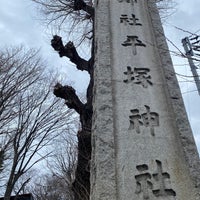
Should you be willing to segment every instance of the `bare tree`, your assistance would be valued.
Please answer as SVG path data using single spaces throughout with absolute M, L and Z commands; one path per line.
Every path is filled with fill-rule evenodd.
M 47 75 L 43 73 L 42 63 L 36 52 L 32 50 L 26 52 L 21 48 L 14 48 L 8 51 L 0 51 L 0 66 L 1 72 L 0 77 L 1 83 L 0 94 L 1 92 L 0 109 L 0 120 L 1 124 L 0 129 L 0 140 L 2 148 L 5 150 L 5 155 L 8 159 L 4 161 L 4 166 L 3 171 L 6 175 L 3 181 L 5 184 L 5 190 L 4 199 L 6 200 L 10 199 L 11 194 L 15 185 L 22 175 L 26 173 L 36 164 L 47 157 L 52 153 L 48 148 L 60 132 L 66 131 L 73 119 L 73 112 L 64 108 L 53 96 L 51 90 L 52 79 L 51 74 Z M 16 193 L 20 193 L 24 186 L 28 181 L 27 179 L 21 186 L 20 190 Z M 50 80 L 48 85 L 45 80 Z
M 70 138 L 69 135 L 64 134 L 60 135 L 60 136 L 57 141 L 54 145 L 57 146 L 59 145 L 59 148 L 57 148 L 48 163 L 48 166 L 55 180 L 60 181 L 62 184 L 63 190 L 63 194 L 66 198 L 65 199 L 73 200 L 74 199 L 73 190 L 72 192 L 73 184 L 73 183 L 75 179 L 75 173 L 77 162 L 77 158 L 78 152 L 77 143 L 74 139 L 75 136 L 72 132 Z
M 176 11 L 176 8 L 177 2 L 173 0 L 155 0 L 157 5 L 157 7 L 159 11 L 160 17 L 161 15 L 161 20 L 164 21 Z
M 62 199 L 73 200 L 73 197 L 71 197 L 72 193 L 69 194 L 67 190 L 66 185 L 63 179 L 59 179 L 58 177 L 54 176 L 51 175 L 53 174 L 47 174 L 45 175 L 40 176 L 42 177 L 37 177 L 37 178 L 32 186 L 29 190 L 29 193 L 31 190 L 32 196 L 33 194 L 35 200 L 53 200 Z
M 4 150 L 2 148 L 0 151 L 0 174 L 3 170 L 3 168 L 4 158 L 5 160 L 4 155 Z
M 75 33 L 77 38 L 80 38 L 79 43 L 86 40 L 84 39 L 91 39 L 91 58 L 87 61 L 78 54 L 77 44 L 75 44 L 71 41 L 69 41 L 64 44 L 61 37 L 57 35 L 54 35 L 52 41 L 51 39 L 51 44 L 55 51 L 57 51 L 60 57 L 65 57 L 69 58 L 71 62 L 75 64 L 77 69 L 83 71 L 83 70 L 87 71 L 90 76 L 90 80 L 87 91 L 87 99 L 86 103 L 83 103 L 76 94 L 75 89 L 67 85 L 64 86 L 58 82 L 55 86 L 54 91 L 54 95 L 65 100 L 65 104 L 70 108 L 75 110 L 80 116 L 81 128 L 78 132 L 77 136 L 78 138 L 78 144 L 77 165 L 75 175 L 75 180 L 73 184 L 73 190 L 75 194 L 75 200 L 88 200 L 90 192 L 90 171 L 89 166 L 91 155 L 91 134 L 92 116 L 93 112 L 92 107 L 93 87 L 94 53 L 93 43 L 94 35 L 93 33 L 94 29 L 94 19 L 95 11 L 92 0 L 46 0 L 32 0 L 42 6 L 42 10 L 49 24 L 57 25 L 58 29 L 67 27 L 66 26 L 70 27 L 70 33 Z M 158 0 L 157 2 L 160 7 L 160 11 L 164 8 L 167 9 L 166 5 L 170 5 L 168 4 L 164 5 L 165 1 L 169 3 L 172 0 Z
M 36 176 L 32 185 L 31 183 L 31 189 L 29 185 L 28 190 L 28 191 L 32 193 L 34 195 L 34 199 L 37 200 L 45 200 L 60 199 L 75 200 L 74 195 L 72 191 L 72 186 L 75 176 L 75 172 L 77 161 L 77 144 L 74 140 L 74 136 L 70 138 L 69 136 L 65 134 L 61 134 L 61 135 L 55 142 L 53 146 L 52 146 L 55 150 L 53 154 L 48 160 L 48 170 L 49 170 L 48 174 L 43 174 L 38 177 Z M 57 146 L 57 148 L 53 147 Z M 26 186 L 26 190 L 27 192 L 27 188 Z
M 86 103 L 83 103 L 76 94 L 75 89 L 68 85 L 62 86 L 59 82 L 55 86 L 54 91 L 54 95 L 65 100 L 65 104 L 70 108 L 75 110 L 80 116 L 81 129 L 77 133 L 78 142 L 77 165 L 76 164 L 75 179 L 72 188 L 74 192 L 75 199 L 78 200 L 89 200 L 90 188 L 90 171 L 89 166 L 91 155 L 91 137 L 92 111 L 93 69 L 94 60 L 93 43 L 91 49 L 91 57 L 88 61 L 79 56 L 78 52 L 73 42 L 69 41 L 64 45 L 61 37 L 56 35 L 52 38 L 51 44 L 55 51 L 59 53 L 60 57 L 64 56 L 70 59 L 71 62 L 75 64 L 77 69 L 82 71 L 84 70 L 88 72 L 90 76 L 90 82 L 87 91 L 87 96 Z M 53 1 L 33 0 L 43 6 L 46 16 L 50 16 L 49 21 L 50 23 L 55 22 L 62 26 L 64 22 L 71 22 L 71 31 L 73 31 L 75 27 L 84 27 L 89 27 L 85 33 L 81 28 L 81 41 L 87 38 L 92 39 L 93 37 L 93 28 L 94 12 L 94 8 L 91 1 L 75 0 L 62 1 L 62 0 Z M 86 25 L 90 24 L 89 26 Z
M 39 0 L 31 0 L 40 5 L 40 9 L 43 16 L 44 21 L 47 25 L 53 27 L 55 31 L 59 30 L 63 30 L 68 31 L 68 33 L 76 38 L 76 42 L 80 44 L 83 40 L 87 39 L 91 39 L 93 32 L 92 28 L 93 24 L 94 14 L 93 0 Z

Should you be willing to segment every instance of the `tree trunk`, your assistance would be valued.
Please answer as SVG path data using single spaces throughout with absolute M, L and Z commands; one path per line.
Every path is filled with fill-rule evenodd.
M 79 130 L 77 134 L 78 142 L 78 152 L 77 165 L 75 175 L 75 180 L 72 186 L 74 193 L 75 200 L 89 200 L 90 194 L 90 170 L 91 148 L 91 136 L 92 116 L 93 112 L 92 108 L 93 88 L 93 74 L 94 56 L 88 61 L 86 61 L 79 56 L 72 42 L 68 42 L 64 47 L 60 36 L 54 36 L 51 42 L 54 49 L 58 52 L 61 57 L 64 56 L 68 57 L 72 62 L 76 64 L 77 69 L 82 70 L 86 70 L 90 75 L 90 82 L 87 91 L 87 102 L 84 104 L 82 103 L 76 94 L 75 89 L 70 86 L 63 86 L 59 83 L 56 84 L 54 88 L 54 93 L 56 96 L 65 100 L 65 104 L 70 108 L 75 110 L 80 116 L 81 130 Z

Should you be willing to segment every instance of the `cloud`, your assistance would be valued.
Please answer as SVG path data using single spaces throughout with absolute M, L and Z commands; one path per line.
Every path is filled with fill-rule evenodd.
M 200 16 L 199 8 L 200 6 L 200 0 L 192 0 L 188 1 L 182 0 L 175 0 L 178 4 L 176 13 L 172 16 L 169 19 L 165 24 L 165 31 L 167 38 L 169 38 L 177 48 L 168 42 L 171 50 L 174 51 L 180 51 L 184 52 L 184 50 L 181 41 L 183 38 L 190 35 L 190 33 L 195 33 L 199 34 L 200 32 L 197 32 L 200 28 L 199 20 Z M 178 76 L 180 86 L 183 93 L 184 102 L 186 107 L 187 114 L 191 125 L 198 148 L 199 153 L 200 151 L 200 119 L 200 96 L 198 95 L 196 86 L 193 78 L 189 78 L 182 76 Z M 186 58 L 174 56 L 172 56 L 174 64 L 179 65 L 174 67 L 177 73 L 187 76 L 192 76 L 190 67 Z
M 66 57 L 61 59 L 55 51 L 51 48 L 50 41 L 52 36 L 45 32 L 46 26 L 42 25 L 40 21 L 33 18 L 34 14 L 36 14 L 32 12 L 38 12 L 34 8 L 34 4 L 30 3 L 25 0 L 17 0 L 13 1 L 9 0 L 1 0 L 0 15 L 0 31 L 1 45 L 5 46 L 16 45 L 20 45 L 22 44 L 29 48 L 39 48 L 42 56 L 47 62 L 46 63 L 47 67 L 55 69 L 57 71 L 61 71 L 63 75 L 65 73 L 68 80 L 63 82 L 73 82 L 76 89 L 81 92 L 85 91 L 88 83 L 88 75 L 86 74 L 80 78 L 80 74 L 75 68 L 69 61 Z M 82 81 L 76 81 L 80 79 Z
M 35 41 L 39 42 L 38 43 L 42 42 L 42 39 L 41 34 L 37 34 L 40 32 L 40 28 L 32 18 L 31 19 L 30 12 L 30 8 L 31 9 L 24 0 L 18 1 L 17 0 L 12 2 L 3 0 L 3 2 L 1 2 L 0 15 L 0 38 L 6 38 L 0 42 L 7 45 L 14 44 L 19 44 L 23 43 L 31 46 L 35 46 L 36 42 Z

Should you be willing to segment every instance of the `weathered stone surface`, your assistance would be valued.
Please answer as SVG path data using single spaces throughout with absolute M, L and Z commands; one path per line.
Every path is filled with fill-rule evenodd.
M 114 0 L 110 1 L 106 0 L 100 0 L 96 2 L 96 15 L 95 34 L 96 50 L 94 84 L 94 110 L 92 140 L 93 151 L 92 153 L 91 200 L 141 200 L 146 199 L 165 200 L 200 200 L 200 167 L 199 158 L 191 130 L 184 107 L 180 91 L 172 65 L 171 60 L 158 13 L 152 0 Z
M 97 6 L 98 8 L 96 11 L 96 25 L 95 27 L 97 31 L 95 36 L 99 38 L 96 42 L 95 73 L 94 71 L 94 75 L 95 82 L 94 91 L 94 100 L 95 110 L 93 114 L 94 118 L 93 125 L 92 143 L 93 147 L 91 168 L 92 172 L 91 181 L 91 199 L 100 200 L 112 200 L 116 199 L 116 185 L 115 162 L 115 149 L 113 115 L 113 110 L 112 79 L 111 54 L 111 42 L 110 29 L 109 14 L 110 2 L 106 0 L 100 0 Z M 101 39 L 103 35 L 103 40 Z

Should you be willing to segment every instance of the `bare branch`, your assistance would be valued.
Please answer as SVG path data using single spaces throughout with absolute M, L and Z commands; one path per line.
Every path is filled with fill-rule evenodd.
M 0 126 L 1 135 L 0 140 L 3 149 L 6 149 L 5 155 L 9 158 L 5 162 L 3 173 L 7 174 L 4 179 L 0 181 L 6 183 L 4 199 L 9 200 L 12 192 L 15 185 L 22 175 L 32 168 L 36 164 L 49 156 L 52 152 L 44 152 L 43 149 L 46 149 L 57 136 L 64 129 L 68 127 L 68 123 L 64 117 L 68 117 L 69 120 L 74 117 L 72 112 L 63 108 L 58 101 L 53 96 L 51 89 L 51 79 L 47 72 L 44 76 L 43 71 L 40 67 L 43 64 L 37 58 L 37 53 L 33 52 L 25 52 L 20 49 L 10 52 L 0 51 L 0 62 L 1 72 L 0 76 L 1 84 L 0 92 L 4 95 L 0 97 L 0 122 L 2 122 Z M 47 78 L 50 82 L 49 86 L 46 82 Z
M 68 42 L 64 47 L 62 40 L 63 39 L 59 36 L 55 35 L 51 41 L 51 44 L 54 49 L 55 50 L 59 53 L 60 57 L 61 57 L 65 56 L 69 58 L 71 62 L 72 62 L 77 65 L 77 69 L 82 70 L 90 71 L 89 70 L 89 66 L 88 68 L 89 62 L 85 60 L 79 56 L 74 45 L 72 41 Z
M 94 7 L 88 5 L 82 0 L 74 0 L 74 8 L 75 12 L 77 10 L 84 10 L 86 12 L 94 19 Z
M 74 109 L 77 113 L 81 114 L 83 109 L 84 105 L 80 100 L 76 94 L 74 89 L 70 86 L 63 86 L 59 83 L 57 83 L 54 88 L 54 93 L 56 96 L 61 98 L 65 100 L 65 104 L 70 108 Z

